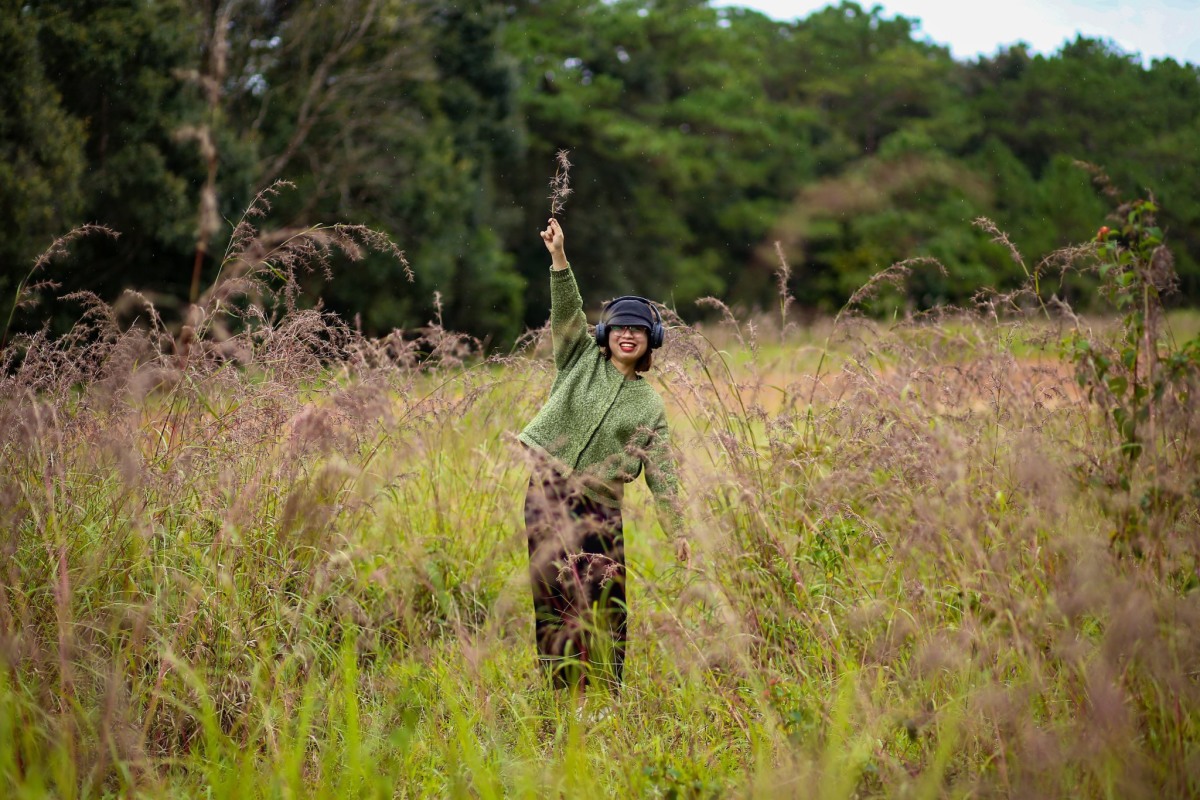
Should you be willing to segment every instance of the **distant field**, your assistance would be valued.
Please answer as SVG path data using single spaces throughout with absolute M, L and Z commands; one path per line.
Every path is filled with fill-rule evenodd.
M 1060 352 L 1066 323 L 965 319 L 908 325 L 832 319 L 782 334 L 768 325 L 675 330 L 652 378 L 667 400 L 686 487 L 687 517 L 696 556 L 690 568 L 675 562 L 640 481 L 626 499 L 632 627 L 626 690 L 618 702 L 593 694 L 583 709 L 540 683 L 535 672 L 521 507 L 528 471 L 513 438 L 546 395 L 551 366 L 528 353 L 483 365 L 443 331 L 410 346 L 349 340 L 331 360 L 319 321 L 310 315 L 250 341 L 240 366 L 198 345 L 190 356 L 157 357 L 135 336 L 42 356 L 3 384 L 0 624 L 0 790 L 6 796 L 730 797 L 1189 796 L 1200 793 L 1200 614 L 1195 460 L 1185 442 L 1165 441 L 1156 473 L 1177 497 L 1153 515 L 1136 516 L 1142 484 L 1123 487 L 1109 481 L 1114 443 L 1108 424 Z M 1200 333 L 1200 315 L 1189 311 L 1169 318 L 1178 339 Z

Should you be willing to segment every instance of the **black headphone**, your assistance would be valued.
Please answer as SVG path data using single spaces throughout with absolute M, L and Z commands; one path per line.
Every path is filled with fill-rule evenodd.
M 597 345 L 603 348 L 608 346 L 609 324 L 603 320 L 603 315 L 612 304 L 622 300 L 636 300 L 646 303 L 652 311 L 655 320 L 649 331 L 649 346 L 651 350 L 660 348 L 663 344 L 665 337 L 665 329 L 662 323 L 662 317 L 654 303 L 644 297 L 633 295 L 628 295 L 615 298 L 606 302 L 603 307 L 602 320 L 597 323 L 595 330 L 595 338 Z

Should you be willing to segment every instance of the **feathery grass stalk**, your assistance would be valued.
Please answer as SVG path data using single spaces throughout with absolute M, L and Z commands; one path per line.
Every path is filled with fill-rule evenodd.
M 11 327 L 18 309 L 36 302 L 35 294 L 42 289 L 58 289 L 60 284 L 52 279 L 32 284 L 30 282 L 38 273 L 44 271 L 53 260 L 66 256 L 71 243 L 80 238 L 95 234 L 102 234 L 114 239 L 119 237 L 118 233 L 105 226 L 96 224 L 85 224 L 74 229 L 54 241 L 34 262 L 28 273 L 18 282 L 8 316 L 3 329 L 0 333 L 0 352 L 4 352 L 9 343 Z
M 567 198 L 572 194 L 573 190 L 570 185 L 570 169 L 572 165 L 569 159 L 569 150 L 561 149 L 556 152 L 556 168 L 555 173 L 550 182 L 550 216 L 555 219 L 562 214 Z

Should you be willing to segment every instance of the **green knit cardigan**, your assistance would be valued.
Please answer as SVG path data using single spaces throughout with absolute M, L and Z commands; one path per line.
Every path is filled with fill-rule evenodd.
M 581 295 L 570 267 L 551 271 L 551 329 L 556 375 L 544 406 L 518 437 L 525 445 L 549 455 L 563 473 L 579 480 L 583 494 L 606 506 L 620 508 L 625 484 L 635 480 L 644 469 L 646 482 L 655 497 L 660 524 L 670 533 L 682 532 L 678 499 L 679 483 L 662 399 L 647 380 L 627 378 L 605 356 L 588 331 Z

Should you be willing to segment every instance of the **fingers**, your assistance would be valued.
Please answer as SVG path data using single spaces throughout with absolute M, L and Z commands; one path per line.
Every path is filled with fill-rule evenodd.
M 538 232 L 547 247 L 553 247 L 562 242 L 564 238 L 563 232 L 556 219 L 552 218 L 548 221 L 547 229 Z

